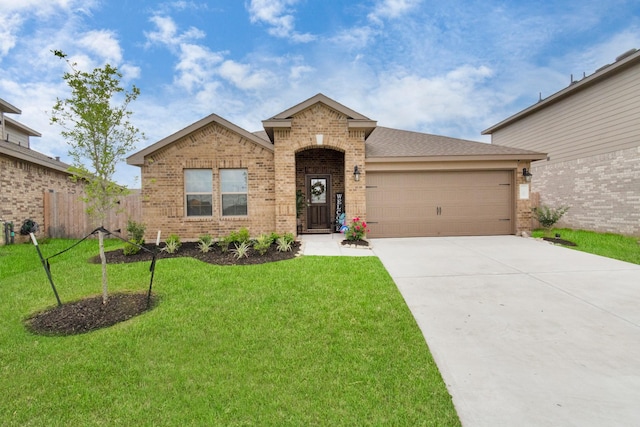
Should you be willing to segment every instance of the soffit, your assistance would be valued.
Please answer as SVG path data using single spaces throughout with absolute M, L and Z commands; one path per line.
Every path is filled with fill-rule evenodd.
M 5 116 L 5 124 L 7 127 L 11 127 L 16 128 L 20 131 L 30 136 L 41 137 L 41 134 L 38 132 L 19 122 L 15 121 L 15 120 Z

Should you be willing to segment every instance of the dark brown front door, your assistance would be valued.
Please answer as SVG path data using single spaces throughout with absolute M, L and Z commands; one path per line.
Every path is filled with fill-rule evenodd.
M 306 181 L 307 185 L 307 225 L 309 229 L 330 229 L 330 175 L 307 175 Z

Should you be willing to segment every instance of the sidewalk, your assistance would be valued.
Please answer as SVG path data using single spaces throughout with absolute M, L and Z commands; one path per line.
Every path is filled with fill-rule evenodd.
M 376 256 L 370 248 L 351 248 L 343 246 L 341 243 L 344 239 L 344 235 L 339 233 L 334 233 L 330 234 L 307 234 L 299 235 L 298 238 L 302 244 L 301 251 L 303 255 L 322 256 Z

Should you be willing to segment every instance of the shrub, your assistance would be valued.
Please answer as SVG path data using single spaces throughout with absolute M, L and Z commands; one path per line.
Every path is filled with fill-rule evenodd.
M 248 258 L 249 254 L 248 252 L 250 248 L 250 246 L 248 242 L 242 242 L 238 244 L 236 242 L 235 247 L 236 248 L 231 250 L 234 255 L 237 259 L 239 259 L 243 257 Z
M 256 239 L 256 240 L 253 245 L 253 248 L 261 255 L 265 255 L 268 250 L 273 242 L 271 235 L 263 234 Z
M 239 231 L 234 234 L 234 243 L 246 243 L 248 244 L 250 240 L 250 236 L 249 231 L 246 227 L 242 227 Z
M 366 222 L 362 220 L 358 217 L 355 217 L 345 233 L 346 240 L 353 241 L 363 240 L 366 236 L 366 232 L 368 232 L 367 226 Z
M 533 211 L 536 216 L 536 218 L 544 229 L 548 231 L 556 224 L 569 209 L 569 206 L 561 206 L 557 208 L 552 208 L 546 205 L 542 205 L 538 208 L 533 208 Z
M 144 245 L 144 234 L 147 227 L 143 224 L 135 221 L 129 220 L 126 227 L 127 233 L 128 238 L 130 243 L 126 243 L 123 249 L 123 253 L 127 256 L 137 254 L 140 250 L 140 246 Z
M 292 250 L 292 248 L 293 240 L 290 240 L 285 237 L 287 236 L 284 236 L 279 238 L 276 242 L 277 246 L 277 250 L 280 252 L 288 252 Z
M 199 250 L 203 253 L 207 253 L 210 251 L 213 244 L 213 240 L 211 236 L 207 234 L 200 236 L 199 240 L 198 241 L 198 246 Z
M 172 254 L 177 252 L 181 245 L 180 237 L 174 234 L 172 234 L 166 239 L 165 243 L 165 247 L 161 249 L 168 253 Z

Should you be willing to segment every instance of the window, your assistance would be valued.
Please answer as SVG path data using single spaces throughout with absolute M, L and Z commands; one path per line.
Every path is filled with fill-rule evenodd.
M 222 216 L 246 216 L 248 212 L 247 203 L 247 169 L 220 169 L 220 175 L 222 204 Z
M 184 171 L 185 181 L 185 188 L 187 212 L 187 216 L 212 216 L 212 188 L 212 171 L 205 169 L 187 169 Z

